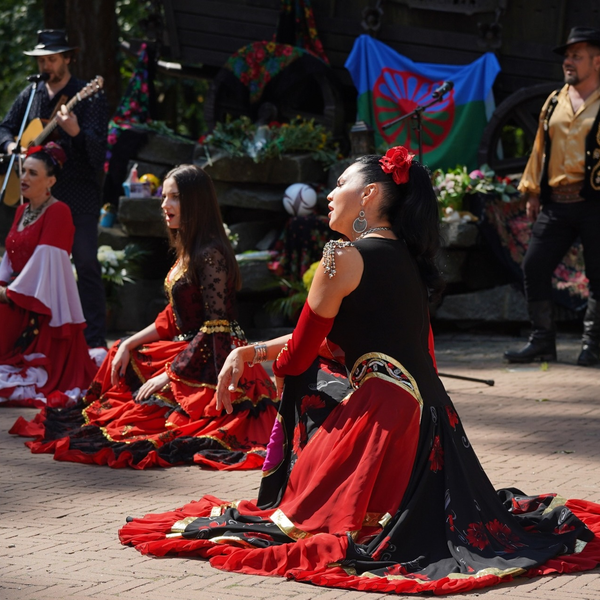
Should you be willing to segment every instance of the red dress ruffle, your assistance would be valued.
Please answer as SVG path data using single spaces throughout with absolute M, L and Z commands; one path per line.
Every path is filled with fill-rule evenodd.
M 121 543 L 134 546 L 140 553 L 158 556 L 203 557 L 214 567 L 231 572 L 269 576 L 280 576 L 321 586 L 399 594 L 432 593 L 438 595 L 464 592 L 509 581 L 517 575 L 532 576 L 594 569 L 600 562 L 600 505 L 580 500 L 567 501 L 568 518 L 563 514 L 553 534 L 532 534 L 568 537 L 579 521 L 579 536 L 590 538 L 582 549 L 577 547 L 574 553 L 553 557 L 530 569 L 489 560 L 489 566 L 482 568 L 480 563 L 487 560 L 479 549 L 489 545 L 487 538 L 461 541 L 471 551 L 480 568 L 467 568 L 465 574 L 450 568 L 444 575 L 428 576 L 390 559 L 373 560 L 390 544 L 411 544 L 411 534 L 431 541 L 431 551 L 435 558 L 437 532 L 429 530 L 443 515 L 429 514 L 427 502 L 423 502 L 425 515 L 407 499 L 426 481 L 441 482 L 451 472 L 451 483 L 446 482 L 441 489 L 443 508 L 444 487 L 448 485 L 446 503 L 458 493 L 454 486 L 465 492 L 481 477 L 466 464 L 464 473 L 455 473 L 450 463 L 454 461 L 453 439 L 463 439 L 460 421 L 451 405 L 441 413 L 442 428 L 431 432 L 433 442 L 424 455 L 422 451 L 426 417 L 416 395 L 376 376 L 341 401 L 308 437 L 302 412 L 305 408 L 311 422 L 327 401 L 322 392 L 301 396 L 295 428 L 288 433 L 285 441 L 291 446 L 292 462 L 283 495 L 276 507 L 264 508 L 264 500 L 226 502 L 209 495 L 175 510 L 131 520 L 119 532 Z M 511 497 L 512 512 L 530 520 L 528 527 L 546 531 L 547 525 L 533 525 L 554 498 L 552 494 L 535 498 Z M 409 522 L 417 520 L 416 533 L 406 528 L 406 539 L 396 539 L 392 530 L 382 538 L 382 523 L 399 516 Z M 320 359 L 319 385 L 306 388 L 325 390 L 333 382 L 339 383 L 341 370 L 335 368 L 329 360 Z M 522 531 L 494 496 L 480 500 L 481 519 L 490 521 L 494 515 L 486 510 L 505 510 L 504 520 L 517 532 Z M 518 549 L 523 545 L 507 529 L 503 537 L 493 538 L 489 529 L 485 535 Z M 298 397 L 294 382 L 286 378 L 286 389 Z M 459 529 L 460 513 L 455 523 L 447 522 L 444 528 Z M 497 555 L 513 560 L 512 555 L 497 551 Z M 485 478 L 482 493 L 487 495 Z M 499 532 L 505 524 L 497 522 Z M 427 494 L 434 489 L 429 482 Z M 456 434 L 444 433 L 444 427 Z M 526 565 L 529 552 L 524 550 Z

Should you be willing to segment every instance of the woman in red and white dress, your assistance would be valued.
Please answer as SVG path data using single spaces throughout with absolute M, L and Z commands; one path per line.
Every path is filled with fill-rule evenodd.
M 17 209 L 14 221 L 5 243 L 6 249 L 0 267 L 0 404 L 6 404 L 38 407 L 48 405 L 60 407 L 78 399 L 88 386 L 98 368 L 90 357 L 83 333 L 85 323 L 73 271 L 69 257 L 74 235 L 74 227 L 69 207 L 52 196 L 51 191 L 66 156 L 58 145 L 50 143 L 43 147 L 37 146 L 30 149 L 23 165 L 20 190 L 27 201 Z

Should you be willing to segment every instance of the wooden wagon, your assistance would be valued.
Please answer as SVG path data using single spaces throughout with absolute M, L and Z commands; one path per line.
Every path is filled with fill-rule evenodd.
M 537 117 L 544 98 L 562 81 L 561 60 L 551 49 L 564 41 L 571 27 L 579 25 L 600 26 L 600 3 L 589 0 L 313 0 L 312 5 L 318 33 L 332 68 L 314 73 L 301 70 L 288 75 L 285 85 L 280 85 L 276 94 L 266 94 L 265 101 L 276 105 L 282 118 L 297 113 L 315 116 L 336 131 L 354 120 L 356 93 L 344 65 L 356 37 L 367 32 L 414 61 L 457 65 L 470 63 L 487 51 L 495 52 L 502 69 L 493 87 L 498 108 L 482 138 L 479 155 L 480 161 L 490 163 L 500 174 L 522 170 L 537 124 Z M 241 47 L 258 40 L 272 40 L 277 31 L 281 0 L 163 0 L 168 41 L 166 51 L 170 59 L 185 64 L 201 65 L 197 73 L 214 81 L 206 105 L 207 121 L 212 124 L 226 113 L 257 115 L 259 107 L 250 105 L 242 90 L 221 70 L 227 59 Z

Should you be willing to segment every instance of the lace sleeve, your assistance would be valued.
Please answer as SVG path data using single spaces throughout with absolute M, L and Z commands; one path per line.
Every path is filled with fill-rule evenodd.
M 200 329 L 188 345 L 173 361 L 168 370 L 169 376 L 173 379 L 197 381 L 216 385 L 217 376 L 232 347 L 232 325 L 229 319 L 234 293 L 227 270 L 225 258 L 218 250 L 213 248 L 205 251 L 203 255 L 203 268 L 199 274 L 205 320 Z

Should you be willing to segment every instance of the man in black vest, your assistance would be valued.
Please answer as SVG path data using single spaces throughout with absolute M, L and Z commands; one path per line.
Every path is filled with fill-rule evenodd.
M 576 26 L 571 31 L 565 44 L 554 50 L 563 56 L 564 87 L 550 96 L 541 111 L 540 122 L 533 149 L 518 189 L 527 197 L 527 214 L 534 222 L 531 240 L 522 266 L 532 332 L 526 345 L 521 350 L 505 352 L 504 357 L 511 362 L 527 362 L 556 360 L 555 328 L 553 314 L 551 277 L 555 269 L 574 241 L 579 238 L 583 244 L 586 274 L 589 280 L 589 299 L 584 321 L 582 348 L 577 364 L 585 367 L 600 363 L 600 198 L 600 30 Z
M 35 57 L 39 72 L 49 76 L 45 84 L 40 86 L 33 101 L 29 119 L 39 118 L 47 119 L 56 114 L 57 122 L 58 142 L 65 151 L 67 158 L 60 177 L 53 189 L 54 196 L 68 205 L 72 214 L 75 230 L 72 254 L 78 277 L 78 289 L 87 326 L 85 330 L 86 341 L 90 347 L 105 347 L 106 312 L 104 288 L 101 277 L 101 269 L 97 258 L 98 222 L 101 199 L 101 182 L 102 166 L 105 159 L 108 119 L 108 110 L 105 94 L 101 92 L 79 102 L 70 113 L 64 105 L 85 86 L 86 82 L 71 76 L 70 69 L 76 49 L 69 44 L 64 30 L 40 30 L 38 34 L 38 43 L 34 49 L 24 54 Z M 0 151 L 12 152 L 19 129 L 33 85 L 29 85 L 20 94 L 0 125 Z

